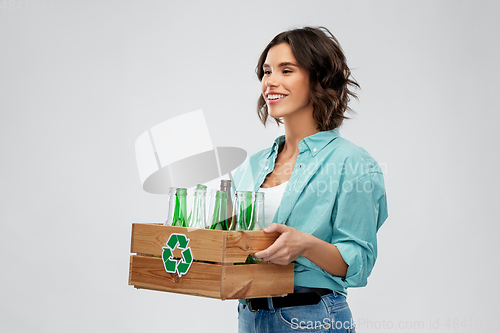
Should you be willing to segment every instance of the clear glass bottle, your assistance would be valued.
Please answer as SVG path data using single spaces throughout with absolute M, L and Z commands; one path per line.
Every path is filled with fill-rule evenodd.
M 207 215 L 207 219 L 205 224 L 205 228 L 208 229 L 209 229 L 212 224 L 212 220 L 214 211 L 216 195 L 218 190 L 214 189 L 211 189 L 210 191 L 209 198 L 207 201 L 208 204 L 207 207 L 206 211 L 208 212 Z
M 205 228 L 206 219 L 205 208 L 206 186 L 198 184 L 195 190 L 194 195 L 194 199 L 193 206 L 190 213 L 187 224 L 191 228 Z
M 177 188 L 175 187 L 170 187 L 167 202 L 167 217 L 165 221 L 164 225 L 171 225 L 172 223 L 174 211 L 175 210 L 176 192 Z
M 253 192 L 247 191 L 236 191 L 235 196 L 234 215 L 236 220 L 235 225 L 235 230 L 253 230 L 254 225 L 253 210 Z
M 246 217 L 246 225 L 247 229 L 245 230 L 254 230 L 255 225 L 254 222 L 254 201 L 253 203 L 254 197 L 254 193 L 249 191 L 245 191 L 245 197 Z
M 253 193 L 254 197 L 254 210 L 253 214 L 254 222 L 254 230 L 264 229 L 266 226 L 265 222 L 264 201 L 264 193 L 262 192 L 255 192 Z
M 232 184 L 231 180 L 221 180 L 220 187 L 220 191 L 225 191 L 227 194 L 226 198 L 227 206 L 227 217 L 228 219 L 226 225 L 228 226 L 228 230 L 230 230 L 234 229 L 233 222 L 232 214 L 233 212 L 233 203 L 231 197 L 231 184 Z
M 264 211 L 264 193 L 260 192 L 238 191 L 235 194 L 235 198 L 234 211 L 236 223 L 236 230 L 257 230 L 265 228 Z M 262 264 L 266 262 L 259 258 L 255 258 L 249 254 L 245 262 L 247 264 Z

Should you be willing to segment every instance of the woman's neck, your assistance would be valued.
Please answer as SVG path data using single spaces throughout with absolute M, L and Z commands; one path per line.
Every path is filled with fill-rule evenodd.
M 312 118 L 312 113 L 303 113 L 302 115 L 293 117 L 284 117 L 283 119 L 285 130 L 285 141 L 283 149 L 281 153 L 285 156 L 290 156 L 298 155 L 298 147 L 301 140 L 311 135 L 318 133 L 317 124 L 313 117 Z

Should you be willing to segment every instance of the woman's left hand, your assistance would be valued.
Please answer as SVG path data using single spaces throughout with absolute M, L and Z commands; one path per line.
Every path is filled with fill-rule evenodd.
M 276 232 L 282 233 L 281 234 L 274 243 L 265 250 L 253 254 L 253 257 L 258 258 L 262 258 L 263 260 L 282 265 L 287 265 L 298 258 L 299 256 L 303 256 L 307 248 L 308 241 L 311 235 L 302 232 L 292 227 L 286 226 L 286 225 L 274 223 L 264 229 L 265 233 Z

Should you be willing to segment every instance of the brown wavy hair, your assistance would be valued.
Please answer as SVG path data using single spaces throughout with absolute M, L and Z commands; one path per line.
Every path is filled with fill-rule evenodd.
M 326 27 L 304 27 L 283 32 L 279 34 L 269 43 L 260 56 L 256 70 L 260 82 L 264 74 L 263 66 L 269 51 L 273 46 L 283 43 L 289 44 L 293 54 L 299 65 L 309 73 L 310 87 L 310 98 L 313 104 L 313 116 L 317 123 L 318 130 L 323 131 L 335 129 L 341 125 L 344 119 L 349 119 L 344 115 L 346 111 L 352 111 L 348 104 L 351 98 L 357 98 L 356 94 L 350 88 L 359 88 L 358 83 L 353 79 L 344 54 L 338 41 Z M 265 127 L 269 115 L 267 105 L 262 94 L 258 100 L 257 109 L 258 115 Z M 274 118 L 278 126 L 284 122 L 280 119 Z

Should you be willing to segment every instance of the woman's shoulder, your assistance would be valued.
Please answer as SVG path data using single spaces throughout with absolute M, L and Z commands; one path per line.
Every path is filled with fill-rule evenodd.
M 365 173 L 382 172 L 379 164 L 372 155 L 363 148 L 340 136 L 331 142 L 329 149 L 328 148 L 326 161 L 344 165 L 349 165 L 350 169 L 358 171 L 362 174 Z

